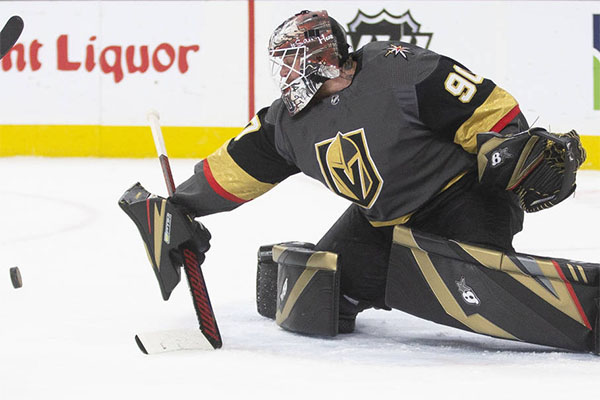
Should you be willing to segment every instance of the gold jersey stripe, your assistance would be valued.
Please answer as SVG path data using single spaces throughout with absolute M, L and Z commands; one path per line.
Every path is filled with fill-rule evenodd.
M 413 213 L 411 213 L 392 220 L 386 221 L 369 221 L 370 224 L 374 227 L 382 227 L 387 226 L 402 225 L 409 221 L 409 220 Z
M 455 135 L 454 142 L 460 145 L 467 151 L 474 154 L 477 152 L 477 134 L 483 132 L 488 132 L 506 115 L 519 103 L 506 91 L 496 86 L 483 104 L 476 109 L 471 117 L 460 126 Z
M 398 225 L 402 225 L 408 222 L 411 217 L 415 212 L 408 214 L 392 220 L 386 221 L 369 221 L 372 226 L 375 227 L 391 226 Z M 464 176 L 468 171 L 464 171 L 459 174 L 450 180 L 445 186 L 438 194 L 446 190 L 454 184 Z
M 440 193 L 443 192 L 449 188 L 464 176 L 468 171 L 463 171 L 449 181 L 440 192 Z
M 263 194 L 274 187 L 275 184 L 261 182 L 250 175 L 239 166 L 232 158 L 227 150 L 227 146 L 231 140 L 223 145 L 215 152 L 207 157 L 211 172 L 215 180 L 224 190 L 238 198 L 248 201 L 253 199 Z

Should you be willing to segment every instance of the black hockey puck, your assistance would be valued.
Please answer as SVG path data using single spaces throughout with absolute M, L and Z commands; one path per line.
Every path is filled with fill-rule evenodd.
M 10 275 L 13 287 L 16 288 L 21 288 L 22 286 L 22 279 L 20 271 L 18 267 L 14 267 L 10 268 Z
M 148 353 L 140 338 L 139 339 L 138 335 L 135 335 L 135 339 L 136 343 L 141 351 L 145 354 L 147 355 Z

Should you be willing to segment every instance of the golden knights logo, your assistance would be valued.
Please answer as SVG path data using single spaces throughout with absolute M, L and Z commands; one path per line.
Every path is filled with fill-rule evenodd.
M 366 208 L 370 208 L 379 196 L 383 181 L 370 155 L 363 128 L 346 133 L 338 132 L 335 137 L 315 144 L 315 149 L 322 174 L 328 186 L 333 192 Z
M 376 15 L 369 15 L 359 10 L 358 13 L 351 22 L 347 24 L 349 34 L 351 43 L 355 50 L 370 42 L 379 41 L 401 41 L 410 43 L 428 49 L 433 33 L 428 33 L 420 32 L 420 24 L 413 18 L 409 10 L 400 15 L 393 15 L 384 9 Z

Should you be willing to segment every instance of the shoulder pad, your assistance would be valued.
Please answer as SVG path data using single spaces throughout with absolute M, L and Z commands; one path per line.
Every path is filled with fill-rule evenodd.
M 265 116 L 264 122 L 271 125 L 275 125 L 275 123 L 279 116 L 281 112 L 287 110 L 284 106 L 283 101 L 279 98 L 272 103 L 267 112 Z

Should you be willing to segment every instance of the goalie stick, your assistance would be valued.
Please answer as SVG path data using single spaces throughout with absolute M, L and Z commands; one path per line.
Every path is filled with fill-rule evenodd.
M 165 331 L 150 333 L 141 333 L 134 337 L 141 351 L 147 354 L 186 349 L 217 349 L 222 347 L 222 341 L 198 259 L 196 252 L 192 246 L 185 246 L 182 250 L 182 255 L 184 270 L 186 275 L 202 335 L 192 331 Z M 159 114 L 155 111 L 150 111 L 147 116 L 152 132 L 156 148 L 169 196 L 173 195 L 175 191 L 175 186 L 159 122 Z
M 14 46 L 21 34 L 24 26 L 24 23 L 21 17 L 17 16 L 12 16 L 7 22 L 0 32 L 0 59 L 2 59 L 11 49 Z
M 141 333 L 135 336 L 135 340 L 142 353 L 150 355 L 179 350 L 212 350 L 213 346 L 208 342 L 203 334 L 197 330 L 167 330 L 163 331 Z

